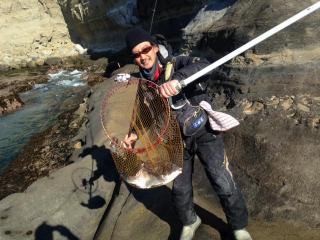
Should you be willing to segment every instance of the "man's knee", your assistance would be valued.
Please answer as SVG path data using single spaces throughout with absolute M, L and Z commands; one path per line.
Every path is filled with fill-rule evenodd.
M 210 180 L 214 188 L 214 189 L 218 195 L 232 195 L 236 191 L 236 187 L 235 182 L 234 182 L 232 177 L 230 176 L 228 172 L 224 171 L 217 174 L 211 174 L 209 177 Z
M 193 191 L 192 186 L 187 185 L 189 184 L 178 183 L 174 183 L 172 188 L 172 192 L 173 196 L 179 195 L 182 196 L 190 195 L 192 192 Z

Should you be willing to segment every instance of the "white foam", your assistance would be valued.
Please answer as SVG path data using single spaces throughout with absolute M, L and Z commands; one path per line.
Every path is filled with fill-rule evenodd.
M 37 89 L 44 88 L 45 89 L 46 84 L 35 84 L 33 87 L 33 89 Z
M 84 72 L 78 70 L 74 70 L 70 72 L 65 70 L 63 70 L 56 73 L 48 74 L 50 79 L 49 78 L 49 82 L 53 83 L 57 85 L 63 86 L 74 87 L 85 86 L 86 84 L 86 82 L 81 79 L 82 75 Z
M 72 75 L 82 75 L 83 72 L 77 70 L 74 70 L 68 74 Z
M 59 81 L 56 83 L 57 85 L 68 86 L 76 87 L 80 86 L 84 86 L 87 85 L 83 82 L 82 82 L 75 80 L 63 80 Z
M 49 74 L 51 73 L 48 74 L 50 79 L 48 80 L 51 81 L 57 79 L 63 76 L 66 72 L 65 70 L 61 70 L 63 71 L 58 71 L 60 72 Z

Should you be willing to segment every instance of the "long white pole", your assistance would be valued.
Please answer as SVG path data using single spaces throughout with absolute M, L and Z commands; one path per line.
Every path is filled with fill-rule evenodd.
M 198 72 L 185 79 L 181 81 L 180 82 L 181 86 L 179 87 L 184 87 L 195 80 L 216 68 L 228 61 L 247 50 L 266 39 L 297 21 L 317 10 L 320 8 L 320 1 L 318 1 L 318 2 L 314 4 L 302 11 L 269 30 L 261 35 L 250 41 L 244 45 L 225 56 L 206 67 Z

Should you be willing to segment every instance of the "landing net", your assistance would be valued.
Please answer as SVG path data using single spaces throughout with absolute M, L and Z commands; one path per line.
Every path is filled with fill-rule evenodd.
M 126 83 L 118 83 L 106 96 L 103 101 L 101 109 L 101 118 L 105 133 L 111 144 L 111 150 L 114 162 L 120 174 L 126 182 L 140 188 L 148 188 L 166 184 L 174 179 L 182 170 L 183 156 L 183 146 L 179 126 L 177 122 L 170 112 L 170 108 L 166 99 L 161 96 L 157 85 L 149 81 L 142 79 L 132 79 Z M 132 149 L 124 147 L 123 140 L 132 134 L 136 134 L 138 137 Z

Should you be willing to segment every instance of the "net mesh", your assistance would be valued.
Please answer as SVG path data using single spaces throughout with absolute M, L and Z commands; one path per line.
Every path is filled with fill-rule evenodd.
M 166 184 L 168 180 L 167 176 L 178 170 L 181 172 L 183 160 L 183 146 L 179 126 L 177 122 L 170 112 L 170 108 L 166 100 L 159 93 L 158 86 L 152 82 L 142 79 L 132 79 L 126 83 L 119 83 L 107 94 L 102 103 L 101 114 L 102 123 L 106 135 L 111 142 L 113 159 L 119 172 L 123 178 L 129 182 L 137 178 L 142 181 L 141 186 L 149 187 Z M 138 137 L 132 149 L 128 149 L 123 146 L 122 142 L 126 136 L 135 133 Z

